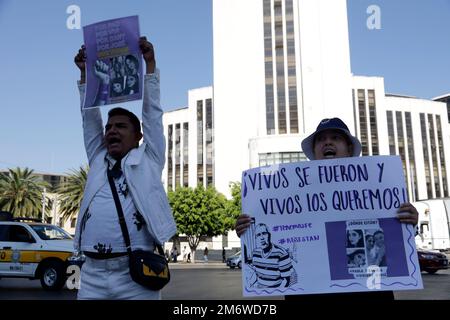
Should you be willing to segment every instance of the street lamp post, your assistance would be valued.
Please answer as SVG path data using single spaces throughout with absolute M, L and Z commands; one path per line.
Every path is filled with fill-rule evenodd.
M 42 210 L 41 221 L 44 221 L 45 213 L 45 204 L 46 200 L 45 202 L 46 196 L 46 188 L 44 187 L 43 191 L 42 206 Z
M 53 197 L 52 210 L 52 224 L 57 225 L 59 225 L 59 220 L 58 220 L 56 207 L 58 203 L 58 199 L 57 197 Z

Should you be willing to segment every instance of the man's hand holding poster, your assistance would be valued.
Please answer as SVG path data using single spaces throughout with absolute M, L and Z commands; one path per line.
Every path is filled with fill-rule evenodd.
M 253 223 L 242 237 L 243 273 L 243 296 L 279 295 L 386 290 L 406 290 L 423 288 L 415 245 L 415 232 L 412 225 L 401 224 L 396 217 L 396 212 L 400 205 L 408 201 L 400 157 L 394 156 L 379 156 L 375 157 L 361 157 L 294 163 L 251 169 L 242 173 L 242 212 L 252 216 Z
M 86 44 L 86 69 L 87 87 L 84 108 L 97 107 L 102 105 L 134 100 L 142 98 L 142 56 L 138 45 L 139 39 L 139 25 L 138 16 L 132 16 L 123 18 L 105 21 L 83 27 L 85 46 Z

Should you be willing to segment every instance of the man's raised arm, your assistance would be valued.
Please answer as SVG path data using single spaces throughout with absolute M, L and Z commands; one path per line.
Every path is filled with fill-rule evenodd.
M 89 163 L 89 165 L 95 156 L 103 147 L 103 124 L 99 108 L 93 108 L 83 109 L 86 85 L 85 86 L 86 72 L 86 59 L 85 46 L 83 45 L 74 58 L 75 63 L 80 70 L 79 93 L 80 91 L 80 108 L 82 116 L 83 126 L 83 131 L 85 147 Z
M 141 37 L 139 41 L 139 45 L 146 63 L 146 74 L 144 78 L 144 91 L 142 116 L 144 141 L 147 145 L 147 152 L 163 170 L 165 159 L 165 141 L 163 133 L 163 127 L 162 120 L 163 112 L 160 105 L 160 97 L 159 72 L 156 68 L 156 64 L 153 46 L 145 37 Z

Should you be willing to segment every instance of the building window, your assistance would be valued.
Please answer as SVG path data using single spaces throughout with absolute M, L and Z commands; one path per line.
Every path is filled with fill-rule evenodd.
M 205 121 L 206 129 L 206 168 L 207 186 L 214 184 L 213 171 L 214 158 L 213 129 L 213 114 L 212 99 L 206 99 L 205 106 L 206 117 Z
M 446 102 L 447 108 L 447 114 L 449 124 L 450 122 L 450 97 L 445 101 L 442 102 Z
M 181 134 L 180 125 L 179 123 L 175 125 L 175 188 L 179 187 L 181 183 L 180 181 L 181 179 Z
M 199 185 L 203 185 L 204 178 L 203 171 L 203 102 L 204 101 L 201 100 L 197 101 L 197 184 Z
M 430 161 L 428 149 L 428 143 L 426 125 L 425 115 L 424 113 L 420 113 L 421 132 L 422 138 L 423 153 L 425 170 L 426 183 L 427 187 L 427 192 L 426 199 L 432 198 L 433 197 L 431 184 L 431 178 Z
M 440 115 L 436 115 L 437 132 L 438 138 L 439 153 L 440 157 L 441 168 L 441 172 L 443 183 L 443 187 L 445 196 L 448 197 L 450 196 L 448 188 L 448 184 L 446 168 L 445 157 L 443 145 L 442 132 L 442 126 L 441 119 Z
M 303 161 L 307 160 L 307 159 L 303 152 L 283 152 L 279 153 L 263 153 L 259 154 L 259 166 L 265 166 L 278 164 L 283 163 L 289 163 Z
M 271 6 L 271 0 L 264 0 L 263 3 L 264 27 L 264 39 L 265 61 L 265 84 L 266 106 L 266 126 L 267 134 L 270 135 L 275 134 L 275 119 L 274 117 L 275 113 L 274 108 L 274 90 L 273 83 L 274 85 L 273 72 L 273 63 L 272 40 L 272 29 Z
M 45 174 L 41 176 L 43 181 L 44 181 L 50 184 L 50 186 L 49 190 L 52 192 L 56 191 L 57 187 L 63 183 L 62 178 L 61 176 L 51 175 L 45 175 Z
M 396 155 L 395 142 L 394 128 L 393 117 L 392 111 L 386 111 L 387 117 L 388 134 L 389 146 L 389 154 L 392 155 Z
M 419 200 L 418 198 L 417 175 L 415 161 L 414 144 L 412 128 L 411 113 L 409 112 L 405 112 L 406 133 L 408 152 L 408 160 L 410 171 L 410 177 L 411 185 L 407 187 L 412 189 L 409 190 L 413 196 L 413 201 Z
M 297 89 L 296 69 L 295 48 L 295 36 L 294 32 L 293 11 L 293 0 L 286 0 L 285 3 L 286 32 L 287 52 L 288 76 L 288 89 L 289 109 L 290 129 L 290 133 L 299 133 L 298 122 L 298 112 Z
M 379 147 L 378 138 L 377 123 L 376 108 L 375 95 L 375 91 L 373 90 L 368 90 L 368 97 L 369 115 L 369 119 L 371 131 L 372 156 L 373 155 L 379 155 Z
M 355 134 L 357 137 L 360 136 L 358 130 L 358 123 L 357 118 L 358 112 L 356 108 L 355 97 L 355 91 L 356 90 L 352 89 L 352 97 L 353 113 L 355 129 Z
M 297 133 L 299 132 L 298 119 L 298 115 L 297 94 L 297 89 L 296 85 L 293 85 L 294 86 L 289 85 L 289 106 L 290 126 L 290 132 L 293 133 Z M 295 84 L 295 79 L 294 81 L 293 79 L 294 83 Z
M 275 126 L 274 99 L 274 93 L 273 84 L 267 84 L 266 87 L 266 117 L 267 135 L 271 135 L 275 134 Z
M 278 134 L 287 134 L 286 106 L 285 83 L 285 74 L 284 70 L 285 66 L 284 54 L 283 39 L 283 24 L 280 22 L 276 22 L 275 25 L 276 44 L 275 48 L 276 58 L 276 68 L 277 90 L 278 114 Z
M 185 122 L 187 123 L 183 123 L 183 187 L 187 187 L 189 183 L 189 131 L 189 123 Z
M 284 1 L 278 0 L 273 0 L 273 8 L 271 5 L 271 0 L 263 0 L 264 34 L 265 70 L 266 126 L 267 134 L 272 135 L 278 132 L 278 134 L 295 133 L 299 132 L 298 100 L 297 93 L 296 63 L 295 52 L 295 40 L 294 19 L 293 0 L 288 0 Z M 287 66 L 287 78 L 285 69 Z M 289 114 L 289 124 L 288 121 L 288 112 Z
M 368 135 L 367 118 L 365 104 L 365 93 L 364 89 L 358 89 L 358 112 L 360 121 L 360 139 L 362 147 L 362 155 L 364 156 L 369 155 L 368 140 Z
M 172 156 L 173 150 L 173 125 L 169 125 L 168 128 L 168 156 L 167 154 L 168 171 L 167 182 L 168 190 L 173 190 L 173 181 L 172 183 L 173 175 L 173 154 Z
M 280 21 L 282 18 L 282 1 L 280 0 L 274 0 L 274 13 L 275 19 L 276 21 Z
M 449 124 L 450 122 L 450 98 L 446 98 L 448 99 L 444 101 L 440 100 L 443 102 L 446 102 L 447 110 L 447 116 Z
M 399 155 L 402 161 L 403 171 L 407 181 L 409 181 L 409 178 L 407 174 L 406 165 L 406 152 L 405 147 L 404 132 L 402 118 L 402 112 L 398 111 L 396 111 L 397 136 L 398 148 Z
M 428 114 L 428 126 L 430 141 L 431 152 L 433 167 L 433 172 L 435 191 L 435 197 L 443 197 L 440 186 L 439 179 L 438 165 L 437 160 L 437 146 L 435 132 L 435 128 L 432 114 Z

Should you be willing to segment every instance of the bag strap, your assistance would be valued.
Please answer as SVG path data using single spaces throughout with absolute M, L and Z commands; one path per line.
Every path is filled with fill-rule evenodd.
M 123 211 L 118 195 L 116 187 L 114 182 L 113 177 L 111 174 L 111 170 L 108 169 L 107 172 L 108 179 L 112 193 L 119 219 L 119 222 L 125 243 L 128 255 L 131 255 L 132 250 L 131 249 L 130 238 Z M 164 252 L 162 246 L 154 241 L 154 244 L 158 250 L 159 254 L 164 256 Z
M 114 200 L 117 212 L 119 218 L 119 222 L 125 243 L 127 251 L 127 252 L 130 256 L 131 253 L 131 248 L 130 239 L 124 216 L 123 211 L 118 195 L 116 187 L 111 174 L 111 170 L 108 169 L 107 172 L 108 179 Z

